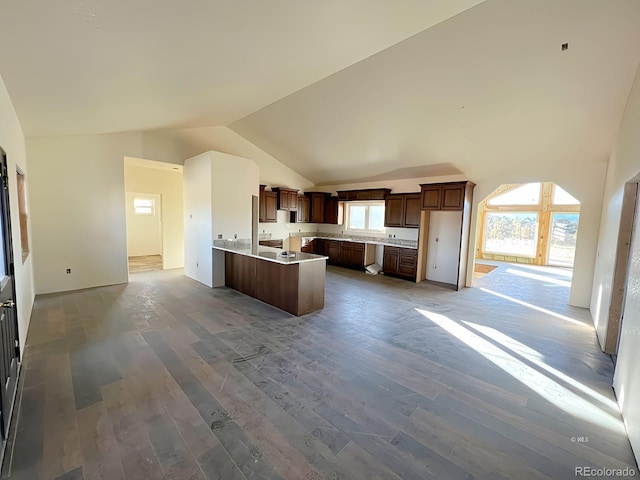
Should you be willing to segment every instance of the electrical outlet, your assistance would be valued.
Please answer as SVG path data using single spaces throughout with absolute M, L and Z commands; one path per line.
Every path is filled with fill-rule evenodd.
M 218 239 L 222 239 L 223 237 L 223 235 L 222 234 L 218 234 Z
M 237 239 L 237 234 L 234 234 L 234 239 Z
M 66 274 L 71 274 L 71 268 L 67 268 L 66 270 Z

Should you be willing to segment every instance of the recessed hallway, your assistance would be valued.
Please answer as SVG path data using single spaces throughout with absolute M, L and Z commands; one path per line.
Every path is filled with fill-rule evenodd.
M 130 284 L 41 296 L 36 301 L 25 353 L 14 444 L 9 443 L 4 472 L 17 479 L 242 478 L 339 479 L 575 478 L 575 467 L 623 468 L 629 466 L 637 470 L 611 388 L 613 366 L 610 358 L 600 352 L 587 311 L 566 306 L 570 271 L 504 264 L 475 282 L 476 287 L 455 292 L 437 287 L 328 267 L 325 309 L 298 319 L 229 289 L 210 289 L 183 276 L 179 270 L 135 274 Z

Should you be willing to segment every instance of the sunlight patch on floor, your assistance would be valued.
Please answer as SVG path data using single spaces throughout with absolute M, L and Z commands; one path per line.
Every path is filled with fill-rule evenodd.
M 532 279 L 535 280 L 539 280 L 543 282 L 551 283 L 566 287 L 571 287 L 571 281 L 557 279 L 550 276 L 531 273 L 529 272 L 524 272 L 516 269 L 508 268 L 506 272 L 514 275 Z
M 589 325 L 574 319 L 566 316 L 521 300 L 481 287 L 478 289 L 484 292 L 504 299 L 512 302 L 532 309 L 545 314 L 558 318 L 573 324 L 585 327 L 592 328 L 591 325 Z
M 418 312 L 477 352 L 502 370 L 569 415 L 585 420 L 616 433 L 624 434 L 625 430 L 622 421 L 568 389 L 539 371 L 533 368 L 474 332 L 444 315 L 416 308 Z

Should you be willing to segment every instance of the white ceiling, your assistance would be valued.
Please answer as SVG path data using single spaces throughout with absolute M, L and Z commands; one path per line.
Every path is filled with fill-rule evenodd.
M 55 0 L 0 0 L 0 71 L 27 136 L 82 134 L 167 128 L 226 125 L 477 4 L 480 0 L 196 0 L 187 2 L 172 0 Z
M 230 128 L 318 185 L 371 177 L 383 178 L 400 169 L 447 163 L 474 179 L 481 178 L 484 172 L 523 168 L 529 163 L 546 163 L 551 170 L 560 162 L 578 167 L 585 162 L 603 162 L 608 159 L 640 57 L 640 2 L 636 0 L 533 0 L 529 1 L 489 0 L 454 17 L 231 124 Z M 561 44 L 569 42 L 569 50 L 561 52 Z
M 227 126 L 317 185 L 392 179 L 427 173 L 434 176 L 462 172 L 474 180 L 485 171 L 508 168 L 515 171 L 532 162 L 579 165 L 585 162 L 603 162 L 608 158 L 640 56 L 640 0 L 275 0 L 196 0 L 184 3 L 173 0 L 103 1 L 93 0 L 0 0 L 0 71 L 27 136 L 79 134 L 147 130 L 188 141 L 194 150 L 214 147 L 207 138 L 190 139 L 182 133 L 193 127 Z M 569 41 L 566 53 L 559 47 Z

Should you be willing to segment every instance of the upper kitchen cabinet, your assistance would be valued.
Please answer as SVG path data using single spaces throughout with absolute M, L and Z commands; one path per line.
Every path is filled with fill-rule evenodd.
M 259 168 L 252 160 L 245 158 L 214 151 L 210 151 L 185 160 L 183 172 L 184 192 L 184 233 L 185 275 L 211 287 L 224 285 L 224 259 L 220 262 L 212 255 L 213 240 L 219 238 L 251 238 L 253 222 L 253 196 L 259 196 Z
M 305 195 L 298 195 L 297 200 L 297 204 L 296 223 L 309 223 L 310 217 L 310 198 Z
M 421 184 L 421 210 L 463 210 L 467 188 L 470 182 L 450 182 L 452 183 L 429 184 Z
M 259 222 L 264 223 L 277 223 L 277 210 L 278 194 L 273 191 L 267 191 L 265 185 L 260 185 L 259 200 Z
M 342 201 L 356 201 L 379 200 L 385 200 L 385 197 L 389 195 L 391 191 L 390 189 L 382 188 L 376 189 L 366 189 L 358 190 L 338 191 L 338 199 Z
M 325 204 L 324 219 L 323 223 L 327 224 L 342 225 L 344 216 L 343 213 L 343 203 L 339 201 L 338 196 L 330 196 L 325 199 Z
M 410 194 L 389 194 L 385 199 L 385 227 L 391 227 L 419 228 L 420 224 L 421 198 L 421 193 L 412 193 Z
M 306 192 L 305 195 L 309 197 L 310 203 L 310 223 L 324 223 L 325 211 L 325 202 L 327 202 L 330 197 L 330 193 L 320 192 Z
M 298 201 L 298 190 L 288 188 L 284 187 L 272 187 L 272 191 L 276 192 L 277 196 L 277 209 L 287 211 L 297 211 Z

